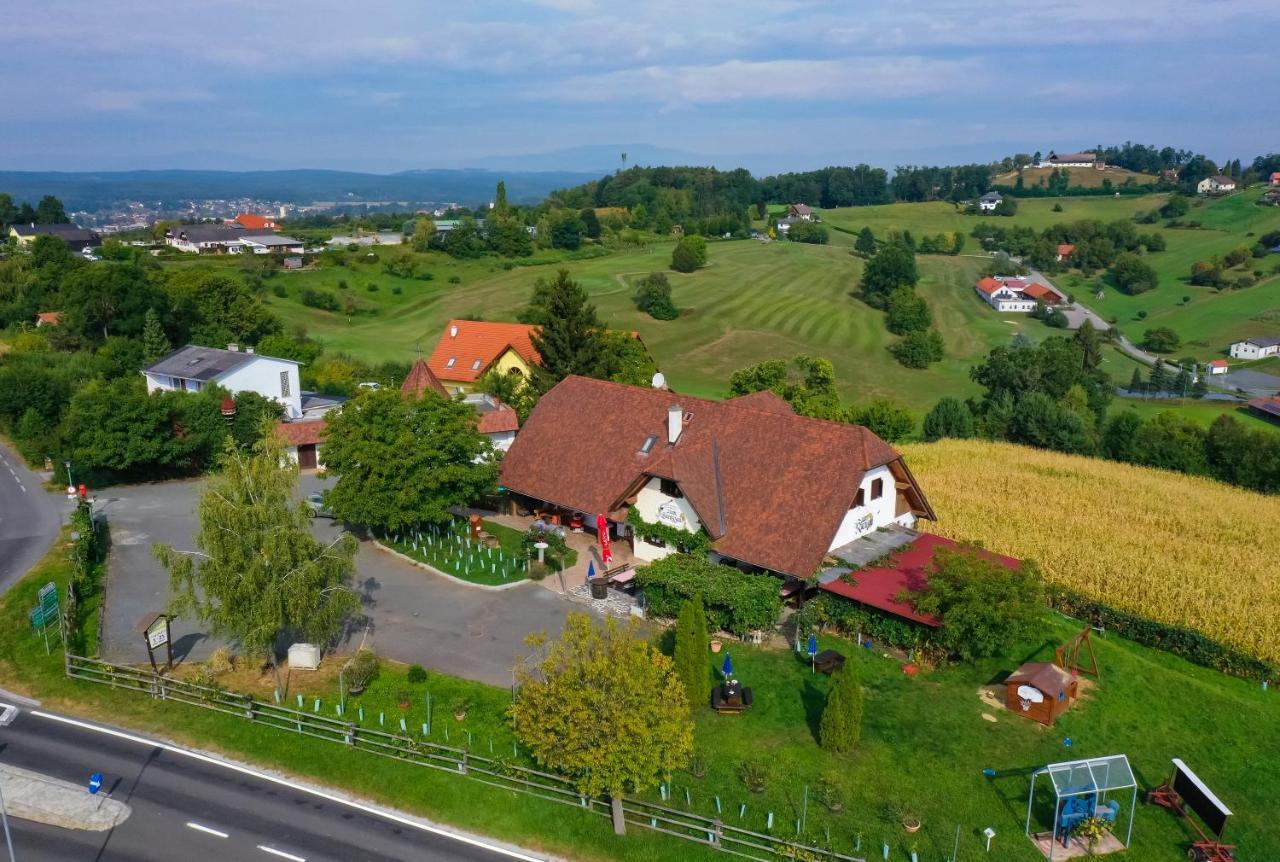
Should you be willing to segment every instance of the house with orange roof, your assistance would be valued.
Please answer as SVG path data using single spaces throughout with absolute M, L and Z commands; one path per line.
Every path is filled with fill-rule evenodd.
M 263 229 L 269 229 L 273 230 L 278 227 L 277 222 L 272 217 L 248 213 L 241 213 L 232 221 L 246 229 L 256 230 Z
M 536 327 L 527 324 L 464 320 L 455 319 L 449 322 L 426 364 L 434 376 L 451 392 L 468 392 L 474 389 L 479 378 L 491 370 L 528 379 L 541 358 L 531 342 Z
M 51 326 L 57 326 L 60 322 L 61 313 L 58 311 L 47 311 L 37 313 L 36 327 Z
M 323 468 L 323 461 L 321 457 L 327 420 L 321 418 L 304 420 L 278 422 L 276 426 L 277 432 L 283 440 L 287 457 L 302 469 L 312 469 Z
M 1067 300 L 1056 289 L 1037 282 L 1030 283 L 1021 278 L 987 276 L 979 280 L 975 286 L 975 292 L 997 311 L 1004 313 L 1029 313 L 1035 310 L 1037 303 L 1048 305 L 1063 304 Z
M 1072 244 L 1059 244 L 1057 248 L 1056 257 L 1057 262 L 1064 262 L 1068 260 L 1075 251 L 1075 246 Z
M 477 429 L 489 439 L 495 449 L 505 452 L 510 448 L 519 429 L 519 419 L 514 409 L 486 393 L 469 393 L 463 399 L 477 411 Z M 446 398 L 451 397 L 449 392 L 431 370 L 427 362 L 420 358 L 415 362 L 401 387 L 402 394 L 420 398 L 429 391 Z

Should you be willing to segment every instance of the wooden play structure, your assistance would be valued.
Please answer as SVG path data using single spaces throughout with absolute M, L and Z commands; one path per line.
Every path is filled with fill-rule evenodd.
M 1078 679 L 1056 664 L 1045 662 L 1028 662 L 1020 667 L 1005 680 L 1006 690 L 1006 707 L 1011 711 L 1048 726 L 1052 726 L 1060 715 L 1066 712 L 1078 697 Z
M 1198 862 L 1232 862 L 1236 859 L 1234 846 L 1222 842 L 1226 824 L 1232 813 L 1181 759 L 1173 758 L 1174 769 L 1168 782 L 1147 793 L 1147 801 L 1169 809 L 1187 820 L 1201 839 L 1193 842 L 1188 850 L 1187 857 Z
M 1091 626 L 1086 625 L 1069 641 L 1055 651 L 1055 662 L 1057 666 L 1069 672 L 1074 676 L 1081 674 L 1092 676 L 1095 680 L 1100 678 L 1100 670 L 1091 640 L 1093 630 Z M 1081 656 L 1087 651 L 1087 664 L 1081 664 Z

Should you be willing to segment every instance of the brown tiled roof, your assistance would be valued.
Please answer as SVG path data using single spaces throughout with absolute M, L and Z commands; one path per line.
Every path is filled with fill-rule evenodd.
M 1060 302 L 1065 299 L 1059 292 L 1049 287 L 1039 283 L 1032 283 L 1023 288 L 1022 292 L 1033 299 L 1040 300 L 1044 300 L 1048 297 L 1053 297 L 1052 302 Z
M 1057 248 L 1057 255 L 1066 258 L 1073 254 L 1075 249 L 1075 244 L 1059 244 Z
M 451 320 L 446 326 L 427 364 L 439 380 L 471 382 L 477 379 L 511 347 L 527 362 L 538 365 L 540 358 L 530 339 L 536 328 L 527 324 L 460 320 Z
M 325 419 L 320 419 L 277 423 L 277 428 L 287 446 L 294 446 L 309 445 L 321 443 L 326 426 Z
M 716 552 L 784 574 L 811 576 L 821 562 L 868 468 L 902 462 L 898 453 L 865 427 L 801 417 L 778 408 L 775 397 L 755 396 L 719 402 L 653 389 L 569 376 L 543 396 L 503 460 L 500 482 L 516 493 L 594 515 L 604 513 L 620 519 L 632 497 L 652 475 L 675 480 L 712 537 Z M 668 409 L 679 405 L 685 418 L 675 445 L 667 444 Z M 926 501 L 916 488 L 920 514 L 933 517 Z M 898 480 L 914 483 L 906 469 L 895 470 Z M 640 452 L 649 436 L 656 438 L 648 455 Z
M 756 392 L 730 399 L 727 403 L 739 407 L 745 407 L 766 412 L 790 414 L 794 412 L 788 403 L 769 389 Z
M 1065 691 L 1071 678 L 1067 671 L 1051 663 L 1045 662 L 1028 662 L 1021 666 L 1005 680 L 1006 685 L 1011 684 L 1028 684 L 1052 698 L 1056 698 L 1059 693 Z
M 59 325 L 61 312 L 57 311 L 49 311 L 47 312 L 39 312 L 37 315 L 38 322 L 47 325 Z
M 450 395 L 422 358 L 418 358 L 403 382 L 401 389 L 402 394 L 420 396 L 429 391 L 433 391 L 446 398 Z
M 518 416 L 514 409 L 506 405 L 499 405 L 496 409 L 481 411 L 479 415 L 478 430 L 483 434 L 490 434 L 515 431 L 519 430 Z

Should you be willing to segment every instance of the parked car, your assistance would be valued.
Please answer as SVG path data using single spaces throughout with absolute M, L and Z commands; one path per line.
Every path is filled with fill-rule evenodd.
M 335 515 L 324 504 L 322 493 L 312 493 L 306 497 L 306 502 L 312 510 L 314 517 L 332 519 Z

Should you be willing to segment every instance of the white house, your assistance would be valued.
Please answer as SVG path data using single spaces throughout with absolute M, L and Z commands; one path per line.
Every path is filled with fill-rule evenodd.
M 274 235 L 274 231 L 268 228 L 254 229 L 246 229 L 234 223 L 226 224 L 209 224 L 177 225 L 167 231 L 164 244 L 184 252 L 202 254 L 242 253 L 245 239 L 256 239 Z
M 300 240 L 290 237 L 278 235 L 265 235 L 259 236 L 244 237 L 240 242 L 244 251 L 256 254 L 267 254 L 273 252 L 291 254 L 302 254 L 304 250 L 304 243 Z
M 788 217 L 794 220 L 813 221 L 814 217 L 812 209 L 808 206 L 802 203 L 797 203 L 789 205 L 788 212 Z
M 161 359 L 143 371 L 149 393 L 160 390 L 197 392 L 210 384 L 217 384 L 234 395 L 245 390 L 279 402 L 283 406 L 287 420 L 303 417 L 302 395 L 299 380 L 299 363 L 291 360 L 255 354 L 251 348 L 242 351 L 234 344 L 222 349 L 188 345 Z
M 670 531 L 703 536 L 714 559 L 799 579 L 811 579 L 830 551 L 884 527 L 916 525 L 917 519 L 935 516 L 901 455 L 867 428 L 796 415 L 785 401 L 767 390 L 720 402 L 672 393 L 664 388 L 646 388 L 570 375 L 542 397 L 501 462 L 500 485 L 533 508 L 583 514 L 589 526 L 603 515 L 620 544 L 627 541 L 636 560 L 650 561 L 677 552 L 680 541 Z
M 1004 277 L 984 277 L 977 282 L 974 289 L 980 297 L 999 312 L 1026 313 L 1034 311 L 1038 302 L 1050 306 L 1063 304 L 1067 299 L 1053 288 L 1039 283 L 1027 283 L 1024 279 Z
M 1227 360 L 1219 359 L 1208 362 L 1208 373 L 1212 375 L 1226 374 L 1229 370 L 1229 364 Z
M 287 457 L 302 469 L 324 469 L 323 457 L 324 434 L 327 422 L 321 418 L 277 423 L 277 430 L 284 442 Z
M 1274 337 L 1255 337 L 1233 343 L 1230 348 L 1229 355 L 1233 358 L 1251 360 L 1280 355 L 1280 338 Z
M 980 211 L 985 212 L 990 212 L 995 210 L 1002 202 L 1002 197 L 998 192 L 992 191 L 983 195 L 979 198 L 978 205 Z
M 1223 194 L 1236 190 L 1236 185 L 1235 181 L 1228 177 L 1221 175 L 1215 175 L 1204 179 L 1197 183 L 1196 189 L 1198 194 Z

